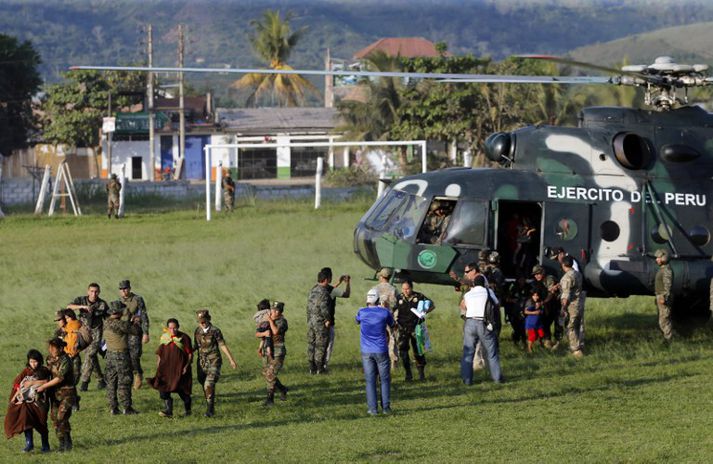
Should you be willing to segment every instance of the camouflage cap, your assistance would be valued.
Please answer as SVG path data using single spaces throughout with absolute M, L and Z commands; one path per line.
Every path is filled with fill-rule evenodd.
M 284 310 L 284 303 L 282 302 L 277 301 L 273 301 L 271 305 L 271 309 L 278 310 L 276 311 L 283 312 Z
M 64 320 L 65 316 L 65 310 L 63 309 L 58 309 L 55 314 L 55 322 L 57 322 L 61 320 Z
M 123 312 L 125 305 L 120 300 L 110 301 L 109 306 L 109 307 L 106 314 L 111 315 Z
M 381 269 L 378 274 L 379 277 L 387 278 L 387 279 L 391 277 L 392 274 L 392 270 L 389 268 L 385 267 Z
M 538 264 L 539 265 L 535 265 L 532 269 L 532 273 L 533 275 L 540 274 L 544 274 L 545 272 L 544 267 Z
M 118 175 L 117 177 L 117 174 L 111 174 L 111 178 L 113 179 L 117 179 Z
M 199 321 L 205 320 L 209 321 L 211 320 L 211 316 L 208 309 L 198 309 L 200 310 L 196 311 L 196 316 Z
M 442 206 L 440 201 L 436 200 L 434 200 L 431 204 L 429 208 L 429 211 L 433 212 L 440 208 Z
M 484 250 L 480 250 L 478 254 L 478 259 L 481 261 L 487 261 L 488 257 L 490 254 L 490 250 L 486 249 L 482 249 Z
M 131 285 L 130 280 L 121 280 L 119 284 L 119 288 L 120 290 L 123 289 L 131 288 Z
M 668 251 L 667 251 L 664 249 L 657 249 L 655 252 L 655 257 L 657 258 L 661 258 L 665 260 L 669 260 L 669 256 Z
M 492 264 L 498 264 L 500 261 L 500 257 L 498 252 L 496 251 L 492 251 L 489 255 L 488 257 L 488 261 Z

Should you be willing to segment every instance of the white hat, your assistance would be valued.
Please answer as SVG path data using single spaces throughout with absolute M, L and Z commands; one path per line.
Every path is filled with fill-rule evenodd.
M 376 304 L 379 298 L 377 289 L 373 288 L 367 292 L 366 300 L 367 304 Z

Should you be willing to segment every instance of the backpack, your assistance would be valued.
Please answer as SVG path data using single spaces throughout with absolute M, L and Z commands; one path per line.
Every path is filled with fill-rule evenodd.
M 499 309 L 493 300 L 490 294 L 490 291 L 486 289 L 487 293 L 487 300 L 485 305 L 484 314 L 484 325 L 487 326 L 495 327 L 499 321 Z

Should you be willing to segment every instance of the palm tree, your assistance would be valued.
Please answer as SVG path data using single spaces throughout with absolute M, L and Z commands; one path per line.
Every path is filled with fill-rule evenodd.
M 279 11 L 266 10 L 263 15 L 262 20 L 252 20 L 250 24 L 255 28 L 255 33 L 250 37 L 250 41 L 258 57 L 268 63 L 269 67 L 276 70 L 293 70 L 286 62 L 292 50 L 306 31 L 306 26 L 292 33 L 289 22 L 292 18 L 292 14 L 288 12 L 282 20 Z M 319 94 L 317 88 L 306 79 L 296 74 L 247 74 L 233 83 L 232 87 L 240 89 L 248 88 L 250 92 L 247 102 L 248 106 L 253 106 L 267 96 L 272 104 L 277 103 L 281 106 L 297 106 L 304 103 L 307 93 Z

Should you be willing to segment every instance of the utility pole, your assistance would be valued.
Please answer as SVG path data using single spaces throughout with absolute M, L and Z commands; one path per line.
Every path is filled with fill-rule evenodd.
M 147 88 L 149 136 L 149 165 L 148 180 L 152 181 L 154 180 L 155 164 L 155 153 L 154 130 L 154 77 L 153 72 L 149 71 L 147 74 L 148 83 L 147 84 Z M 147 28 L 148 38 L 147 44 L 148 46 L 148 66 L 153 67 L 153 51 L 152 30 L 152 26 L 150 23 Z
M 334 75 L 325 75 L 325 87 L 324 106 L 327 108 L 332 108 L 334 105 Z M 325 60 L 325 71 L 332 71 L 331 55 L 330 50 L 328 47 L 327 50 Z M 330 165 L 330 168 L 334 167 Z
M 184 73 L 179 71 L 179 150 L 179 159 L 183 160 L 185 155 L 185 122 L 184 99 Z M 184 64 L 184 25 L 179 23 L 178 65 L 179 68 L 183 68 Z M 207 180 L 209 180 L 210 173 L 206 173 Z

